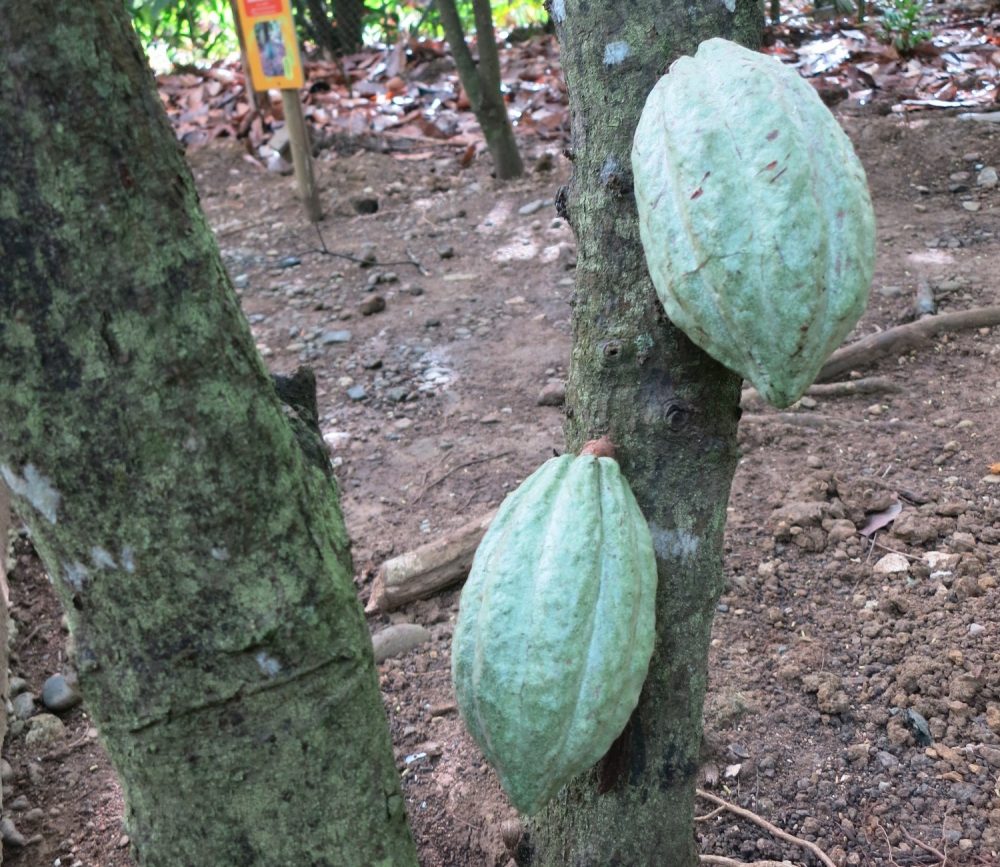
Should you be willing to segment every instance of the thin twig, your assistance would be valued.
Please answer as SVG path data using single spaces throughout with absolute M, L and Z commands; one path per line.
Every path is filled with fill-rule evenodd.
M 405 251 L 410 261 L 410 264 L 414 265 L 423 276 L 430 276 L 430 271 L 425 268 L 407 246 Z
M 908 840 L 924 849 L 936 857 L 941 858 L 941 864 L 937 867 L 947 867 L 947 854 L 924 842 L 916 838 L 904 829 L 901 829 L 902 833 Z
M 432 489 L 459 470 L 478 464 L 498 459 L 514 453 L 510 450 L 493 455 L 477 458 L 457 465 L 447 471 L 437 479 L 429 484 L 414 498 L 410 502 L 411 506 L 417 502 Z
M 781 829 L 749 810 L 735 805 L 701 789 L 697 789 L 696 794 L 702 798 L 723 807 L 729 811 L 758 825 L 780 839 L 806 849 L 822 862 L 827 867 L 836 867 L 831 858 L 827 855 L 814 843 L 797 837 Z
M 888 850 L 888 856 L 889 862 L 892 867 L 899 867 L 893 856 L 893 848 L 885 828 L 876 820 L 875 826 L 881 833 L 885 840 Z
M 696 816 L 694 819 L 695 822 L 702 822 L 710 820 L 719 814 L 725 811 L 726 808 L 720 806 L 708 813 L 701 816 Z

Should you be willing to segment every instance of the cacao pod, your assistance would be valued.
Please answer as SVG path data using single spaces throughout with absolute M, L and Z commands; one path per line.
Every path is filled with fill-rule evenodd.
M 653 649 L 656 567 L 650 532 L 629 487 L 612 457 L 560 456 L 546 462 L 505 499 L 478 548 L 462 597 L 452 645 L 452 670 L 457 702 L 466 726 L 496 772 L 512 803 L 523 813 L 534 814 L 571 779 L 597 762 L 621 733 L 637 703 Z
M 771 403 L 782 408 L 797 400 L 814 380 L 828 354 L 838 346 L 860 317 L 866 305 L 874 263 L 875 223 L 864 171 L 846 135 L 814 90 L 794 69 L 722 38 L 702 42 L 694 56 L 678 58 L 649 94 L 634 136 L 632 160 L 641 239 L 653 284 L 669 318 L 698 346 L 749 381 Z

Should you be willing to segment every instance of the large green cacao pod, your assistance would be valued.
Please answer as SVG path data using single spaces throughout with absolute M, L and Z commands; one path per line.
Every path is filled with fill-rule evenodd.
M 534 814 L 572 778 L 599 761 L 623 729 L 637 703 L 653 649 L 656 567 L 649 530 L 631 491 L 613 458 L 566 455 L 549 460 L 505 499 L 478 549 L 463 593 L 452 648 L 452 672 L 458 704 L 466 726 L 496 771 L 512 803 L 523 813 Z
M 810 85 L 778 61 L 717 37 L 702 43 L 693 57 L 679 58 L 650 92 L 634 137 L 632 160 L 641 237 L 651 278 L 669 318 L 706 352 L 751 382 L 775 406 L 789 406 L 812 383 L 829 353 L 836 348 L 858 320 L 867 301 L 874 261 L 875 224 L 864 171 L 842 129 Z

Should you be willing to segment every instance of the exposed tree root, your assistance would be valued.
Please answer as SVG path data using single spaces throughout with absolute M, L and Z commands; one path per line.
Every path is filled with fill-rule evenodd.
M 722 856 L 704 855 L 700 855 L 700 863 L 712 865 L 720 865 L 720 867 L 794 867 L 793 862 L 768 860 L 749 862 L 743 862 Z
M 1000 324 L 1000 305 L 931 316 L 872 335 L 834 351 L 821 370 L 816 382 L 824 382 L 834 379 L 887 354 L 900 352 L 916 346 L 935 334 L 981 327 L 988 327 Z
M 836 867 L 832 859 L 821 850 L 816 844 L 797 837 L 786 832 L 751 811 L 728 802 L 716 796 L 698 788 L 695 793 L 700 797 L 713 803 L 740 817 L 752 822 L 763 828 L 777 838 L 805 849 L 818 858 L 825 867 Z M 701 856 L 702 863 L 710 863 L 727 865 L 737 865 L 741 863 L 724 859 L 720 861 L 706 861 L 705 858 L 717 858 L 721 856 Z M 751 867 L 759 867 L 759 865 L 787 865 L 788 862 L 757 862 Z

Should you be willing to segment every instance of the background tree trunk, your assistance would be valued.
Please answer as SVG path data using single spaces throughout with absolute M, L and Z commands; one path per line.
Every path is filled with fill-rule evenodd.
M 334 58 L 360 50 L 363 46 L 364 18 L 367 12 L 364 0 L 336 0 L 331 8 L 328 0 L 293 0 L 293 8 L 296 19 L 300 27 L 328 57 Z
M 559 195 L 578 238 L 574 339 L 568 395 L 567 443 L 575 450 L 586 440 L 608 432 L 618 447 L 619 460 L 650 526 L 658 559 L 657 643 L 642 697 L 629 725 L 598 767 L 572 786 L 535 822 L 530 839 L 533 865 L 587 867 L 693 867 L 697 862 L 692 826 L 695 777 L 698 770 L 709 639 L 714 607 L 722 588 L 722 542 L 730 484 L 735 467 L 740 379 L 705 355 L 666 321 L 649 279 L 638 233 L 630 164 L 631 141 L 646 95 L 678 55 L 693 53 L 700 41 L 717 34 L 756 46 L 763 16 L 757 0 L 737 0 L 732 13 L 723 2 L 688 3 L 635 0 L 624 7 L 614 0 L 550 0 L 549 11 L 556 24 L 570 97 L 574 169 L 571 187 Z
M 523 165 L 502 93 L 499 60 L 489 0 L 473 0 L 479 58 L 478 66 L 468 47 L 455 0 L 436 0 L 442 26 L 458 70 L 461 83 L 469 98 L 470 104 L 484 134 L 494 165 L 497 179 L 510 179 L 524 174 Z
M 82 690 L 124 786 L 129 831 L 140 865 L 416 865 L 374 670 L 371 644 L 351 579 L 349 550 L 333 481 L 306 456 L 258 354 L 200 209 L 193 183 L 160 105 L 146 62 L 120 0 L 42 0 L 31 4 L 0 1 L 0 257 L 0 477 L 9 485 L 68 614 Z

